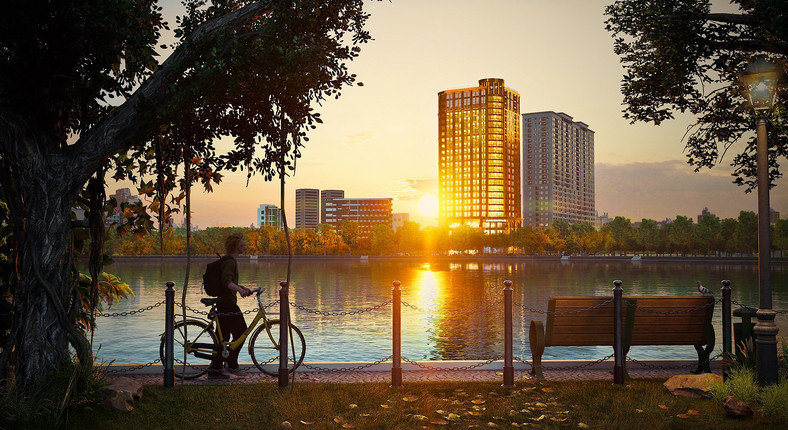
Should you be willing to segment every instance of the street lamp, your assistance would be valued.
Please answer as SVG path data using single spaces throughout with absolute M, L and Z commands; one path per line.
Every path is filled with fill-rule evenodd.
M 754 329 L 756 336 L 756 353 L 758 377 L 760 385 L 770 385 L 776 383 L 778 378 L 777 361 L 777 337 L 778 329 L 774 322 L 776 313 L 772 308 L 770 224 L 769 177 L 767 131 L 766 117 L 773 106 L 777 85 L 781 70 L 775 65 L 762 58 L 758 59 L 746 68 L 738 77 L 746 85 L 746 93 L 757 118 L 757 188 L 758 210 L 758 264 L 759 286 L 759 309 L 757 313 L 757 323 Z

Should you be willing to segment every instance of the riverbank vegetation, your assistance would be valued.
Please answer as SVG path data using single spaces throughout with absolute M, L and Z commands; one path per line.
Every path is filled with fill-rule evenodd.
M 150 428 L 171 429 L 194 426 L 232 429 L 291 428 L 314 429 L 350 428 L 369 429 L 476 428 L 644 428 L 652 429 L 681 428 L 776 428 L 781 421 L 765 414 L 758 408 L 754 417 L 744 420 L 731 419 L 719 404 L 710 399 L 695 399 L 673 396 L 662 386 L 663 379 L 632 380 L 625 386 L 614 386 L 608 381 L 570 381 L 536 384 L 526 381 L 516 383 L 514 388 L 504 388 L 497 382 L 429 382 L 407 383 L 398 389 L 392 389 L 385 383 L 350 384 L 296 383 L 294 389 L 277 389 L 274 383 L 239 385 L 192 385 L 167 389 L 157 386 L 146 386 L 144 396 L 130 413 L 109 412 L 95 406 L 74 408 L 69 412 L 67 428 L 102 428 L 129 429 Z
M 712 215 L 703 215 L 697 223 L 685 216 L 678 216 L 667 224 L 648 219 L 635 223 L 624 217 L 617 217 L 599 229 L 587 223 L 570 224 L 559 220 L 545 230 L 524 227 L 505 235 L 485 235 L 481 230 L 466 226 L 451 231 L 431 226 L 423 227 L 414 222 L 407 222 L 395 230 L 389 226 L 381 224 L 375 227 L 370 237 L 362 237 L 356 223 L 346 222 L 337 230 L 328 225 L 320 225 L 316 230 L 292 229 L 290 233 L 293 253 L 297 255 L 444 255 L 456 252 L 475 254 L 494 253 L 509 253 L 530 255 L 595 254 L 747 256 L 757 252 L 757 216 L 754 212 L 742 211 L 737 218 L 720 219 Z M 213 227 L 191 232 L 192 255 L 211 255 L 223 252 L 222 245 L 225 236 L 241 230 L 245 235 L 248 255 L 287 255 L 287 247 L 284 231 L 271 227 Z M 160 255 L 161 249 L 158 232 L 150 231 L 139 235 L 110 233 L 104 250 L 114 255 Z M 170 228 L 164 232 L 164 255 L 186 255 L 186 228 Z M 772 249 L 784 253 L 788 250 L 788 220 L 778 220 L 772 227 Z

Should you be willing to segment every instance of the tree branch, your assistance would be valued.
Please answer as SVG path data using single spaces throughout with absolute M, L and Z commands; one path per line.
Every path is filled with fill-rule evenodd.
M 756 40 L 752 39 L 748 40 L 718 41 L 706 39 L 703 39 L 707 45 L 719 49 L 743 52 L 767 52 L 775 54 L 784 55 L 788 56 L 788 43 L 780 41 L 778 42 L 768 42 L 761 40 Z
M 268 3 L 256 2 L 247 5 L 235 11 L 209 21 L 198 27 L 167 59 L 126 101 L 115 109 L 86 135 L 81 136 L 77 142 L 69 147 L 67 155 L 76 165 L 84 166 L 74 186 L 81 186 L 103 162 L 113 155 L 133 145 L 140 136 L 145 136 L 156 124 L 144 122 L 143 113 L 139 109 L 143 102 L 156 104 L 166 96 L 168 87 L 180 77 L 186 64 L 198 54 L 194 47 L 201 41 L 243 24 L 272 11 Z
M 734 24 L 749 25 L 753 25 L 758 22 L 750 15 L 744 14 L 718 13 L 710 13 L 708 14 L 701 15 L 701 18 L 706 20 L 711 21 Z

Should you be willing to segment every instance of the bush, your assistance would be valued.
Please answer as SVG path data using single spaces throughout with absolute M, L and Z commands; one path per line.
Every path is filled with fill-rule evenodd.
M 761 394 L 760 399 L 764 415 L 782 420 L 788 420 L 788 409 L 785 408 L 788 406 L 788 379 L 783 374 L 778 384 L 775 384 L 764 388 Z
M 729 371 L 729 378 L 725 381 L 714 385 L 711 391 L 713 400 L 717 403 L 721 404 L 725 397 L 731 395 L 748 404 L 759 400 L 759 387 L 755 370 L 747 367 L 732 367 Z

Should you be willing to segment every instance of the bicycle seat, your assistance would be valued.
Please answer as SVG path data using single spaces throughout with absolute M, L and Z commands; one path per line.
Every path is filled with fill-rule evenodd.
M 206 306 L 210 306 L 215 304 L 218 303 L 219 299 L 217 298 L 202 298 L 201 297 L 200 302 Z

